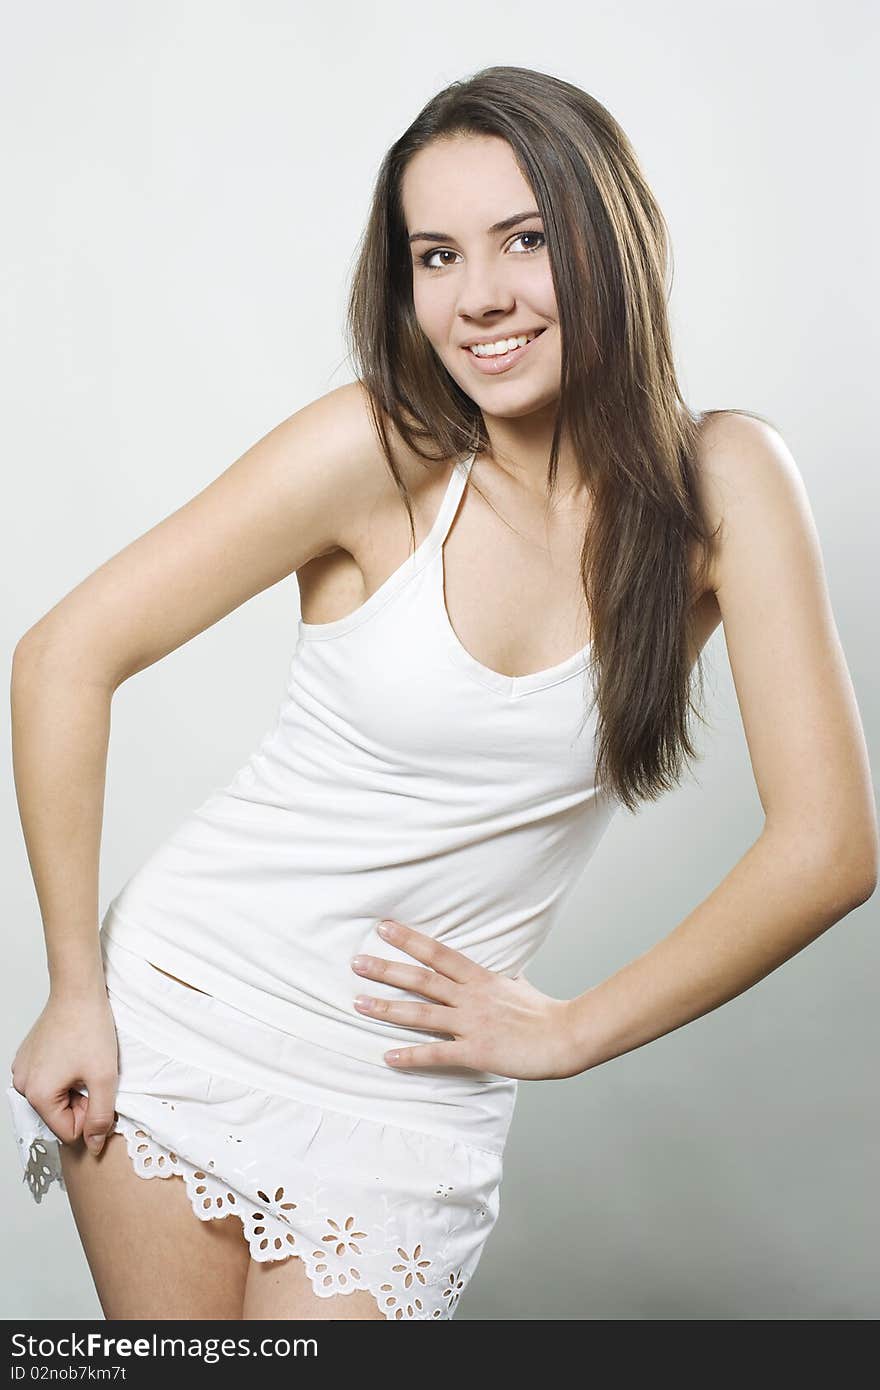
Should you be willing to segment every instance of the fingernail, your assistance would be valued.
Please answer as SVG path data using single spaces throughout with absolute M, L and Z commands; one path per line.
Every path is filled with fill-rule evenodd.
M 399 1051 L 394 1050 L 389 1052 L 385 1054 L 385 1059 L 390 1062 L 396 1062 L 399 1058 L 400 1054 Z
M 392 937 L 396 928 L 396 924 L 389 921 L 382 921 L 377 929 L 379 934 L 385 937 Z
M 89 1147 L 96 1155 L 100 1152 L 103 1145 L 103 1139 L 95 1135 L 91 1135 L 86 1141 Z
M 358 955 L 352 958 L 351 964 L 353 969 L 358 970 L 363 969 L 366 964 L 366 957 Z

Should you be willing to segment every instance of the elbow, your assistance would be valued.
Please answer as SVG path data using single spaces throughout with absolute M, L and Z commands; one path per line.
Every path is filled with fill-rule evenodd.
M 24 670 L 42 659 L 45 655 L 54 645 L 48 634 L 48 626 L 44 617 L 26 631 L 18 640 L 13 652 L 12 665 L 13 672 L 17 670 Z
M 842 917 L 868 901 L 877 889 L 880 858 L 876 823 L 872 814 L 843 833 L 829 836 L 826 828 L 821 832 L 807 833 L 803 824 L 783 828 L 778 825 L 772 830 L 765 826 L 773 841 L 776 854 L 801 883 L 809 886 L 809 891 L 817 900 L 821 899 L 836 917 Z
M 38 626 L 28 630 L 18 641 L 13 652 L 11 667 L 11 679 L 13 683 L 30 679 L 33 672 L 45 664 L 51 653 L 51 648 Z
M 878 884 L 878 847 L 876 838 L 865 847 L 859 847 L 851 843 L 844 847 L 839 846 L 825 861 L 824 873 L 826 881 L 833 884 L 835 898 L 845 905 L 845 911 L 851 911 L 867 902 L 873 896 Z
M 18 641 L 13 651 L 11 666 L 11 678 L 13 683 L 23 675 L 31 666 L 36 655 L 37 644 L 32 634 L 34 630 L 28 630 Z
M 858 899 L 855 905 L 860 906 L 871 898 L 878 886 L 878 868 L 880 868 L 880 840 L 874 807 L 872 802 L 868 817 L 868 832 L 865 846 L 858 856 L 856 864 L 852 871 L 854 882 L 858 890 Z
M 10 678 L 12 693 L 19 692 L 23 698 L 42 684 L 61 678 L 70 689 L 77 685 L 98 686 L 112 693 L 115 688 L 108 675 L 102 661 L 98 660 L 93 648 L 75 634 L 52 632 L 40 622 L 19 638 L 13 651 Z
M 870 873 L 862 876 L 858 881 L 858 896 L 854 906 L 860 906 L 867 902 L 873 895 L 877 887 L 878 881 L 878 873 L 876 863 Z

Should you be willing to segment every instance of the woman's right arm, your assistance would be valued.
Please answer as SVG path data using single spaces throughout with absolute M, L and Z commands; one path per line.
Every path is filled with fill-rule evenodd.
M 322 554 L 339 548 L 354 551 L 372 509 L 392 484 L 370 420 L 363 388 L 354 382 L 330 392 L 283 421 L 195 497 L 99 567 L 24 634 L 14 652 L 11 684 L 13 768 L 20 818 L 43 925 L 49 981 L 49 1001 L 13 1059 L 13 1083 L 62 1141 L 105 1136 L 113 1122 L 117 1076 L 115 1035 L 104 983 L 99 934 L 99 861 L 112 697 L 119 684 L 193 638 L 246 601 Z M 81 1083 L 88 1087 L 88 1099 L 70 1090 Z

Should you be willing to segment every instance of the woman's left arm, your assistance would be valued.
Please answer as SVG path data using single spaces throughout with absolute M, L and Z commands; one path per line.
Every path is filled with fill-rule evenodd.
M 732 415 L 715 420 L 699 465 L 706 520 L 721 527 L 713 556 L 713 581 L 750 757 L 765 819 L 760 836 L 713 892 L 666 937 L 604 981 L 569 1002 L 576 1071 L 585 1070 L 657 1038 L 718 1007 L 753 985 L 870 897 L 877 884 L 878 830 L 867 752 L 854 692 L 832 613 L 819 540 L 803 481 L 790 452 L 776 429 L 748 417 Z

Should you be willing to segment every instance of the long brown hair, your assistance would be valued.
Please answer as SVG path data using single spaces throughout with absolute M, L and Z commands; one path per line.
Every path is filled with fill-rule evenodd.
M 432 462 L 491 450 L 481 411 L 446 370 L 416 320 L 401 184 L 408 161 L 433 141 L 464 135 L 494 135 L 508 141 L 544 220 L 561 334 L 561 387 L 548 468 L 548 489 L 555 487 L 560 440 L 568 436 L 592 501 L 580 560 L 592 631 L 590 652 L 596 713 L 596 782 L 632 812 L 641 800 L 654 800 L 680 780 L 684 758 L 696 758 L 688 716 L 704 719 L 691 700 L 690 642 L 694 644 L 701 702 L 704 672 L 696 640 L 689 556 L 693 541 L 705 576 L 710 540 L 696 500 L 694 463 L 702 420 L 716 411 L 695 414 L 685 405 L 676 380 L 667 312 L 668 228 L 623 129 L 597 99 L 559 78 L 526 68 L 495 65 L 447 87 L 431 99 L 382 159 L 349 293 L 346 330 L 352 362 L 368 394 L 373 422 L 415 535 L 410 499 L 385 430 L 388 419 L 415 454 Z

